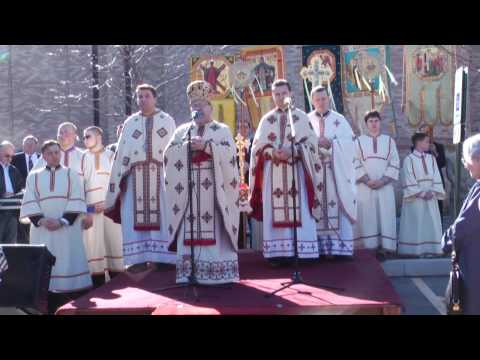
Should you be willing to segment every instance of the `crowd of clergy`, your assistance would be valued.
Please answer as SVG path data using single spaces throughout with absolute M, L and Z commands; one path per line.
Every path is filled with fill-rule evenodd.
M 102 128 L 91 126 L 82 131 L 84 149 L 77 147 L 78 129 L 74 123 L 64 122 L 58 126 L 57 138 L 40 144 L 35 136 L 24 137 L 22 152 L 15 154 L 15 146 L 6 140 L 0 144 L 0 199 L 22 195 L 21 211 L 5 210 L 0 215 L 0 243 L 20 242 L 45 245 L 56 258 L 49 286 L 51 310 L 124 272 L 137 278 L 170 264 L 176 266 L 176 278 L 171 282 L 186 283 L 193 271 L 199 284 L 217 284 L 238 282 L 240 278 L 238 259 L 239 220 L 245 200 L 240 196 L 241 187 L 236 143 L 228 126 L 213 119 L 210 85 L 204 81 L 194 81 L 186 88 L 186 96 L 193 118 L 178 127 L 173 117 L 156 107 L 157 93 L 153 85 L 140 84 L 135 91 L 139 110 L 117 127 L 117 143 L 104 146 Z M 341 114 L 331 109 L 328 90 L 320 85 L 310 93 L 315 110 L 308 114 L 292 105 L 290 83 L 279 78 L 272 84 L 272 96 L 275 108 L 263 116 L 252 138 L 247 168 L 249 218 L 261 225 L 263 256 L 272 267 L 288 266 L 295 254 L 293 232 L 297 231 L 297 255 L 303 261 L 352 259 L 356 249 L 373 249 L 382 260 L 391 256 L 443 257 L 441 201 L 446 197 L 441 169 L 446 165 L 443 146 L 433 142 L 432 129 L 425 125 L 413 134 L 411 152 L 400 162 L 395 139 L 381 132 L 382 115 L 373 109 L 364 116 L 368 133 L 356 137 L 347 119 Z M 394 183 L 401 180 L 402 204 L 398 233 Z

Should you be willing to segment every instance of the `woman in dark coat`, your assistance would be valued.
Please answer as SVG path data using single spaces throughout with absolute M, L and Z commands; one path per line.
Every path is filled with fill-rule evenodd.
M 443 236 L 442 241 L 442 246 L 445 253 L 450 253 L 455 250 L 458 258 L 461 276 L 463 280 L 463 291 L 461 298 L 463 309 L 465 314 L 480 314 L 480 133 L 467 139 L 463 145 L 463 156 L 462 160 L 471 177 L 476 180 L 465 200 L 458 216 L 454 223 L 449 227 Z

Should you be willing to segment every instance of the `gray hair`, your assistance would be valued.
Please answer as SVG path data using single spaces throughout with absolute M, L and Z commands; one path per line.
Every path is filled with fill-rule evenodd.
M 463 157 L 467 162 L 471 162 L 474 158 L 478 160 L 480 160 L 480 134 L 476 134 L 466 139 L 463 144 Z
M 10 141 L 6 140 L 5 140 L 0 143 L 0 150 L 2 150 L 6 147 L 11 147 L 15 152 L 15 146 Z
M 73 129 L 75 133 L 76 131 L 77 133 L 78 129 L 77 127 L 74 123 L 70 122 L 65 122 L 61 123 L 58 127 L 58 132 L 64 127 L 69 127 Z
M 21 143 L 25 144 L 27 142 L 25 141 L 32 140 L 37 144 L 38 144 L 38 138 L 34 137 L 36 136 L 31 135 L 27 135 L 23 140 L 24 141 Z

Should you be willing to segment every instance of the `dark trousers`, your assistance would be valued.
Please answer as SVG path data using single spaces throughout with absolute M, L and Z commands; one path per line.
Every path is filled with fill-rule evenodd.
M 17 242 L 17 237 L 18 215 L 18 211 L 12 210 L 7 210 L 5 211 L 0 211 L 0 244 L 12 244 Z
M 18 222 L 17 233 L 17 242 L 20 244 L 29 244 L 30 242 L 29 238 L 30 226 L 29 224 L 27 225 Z

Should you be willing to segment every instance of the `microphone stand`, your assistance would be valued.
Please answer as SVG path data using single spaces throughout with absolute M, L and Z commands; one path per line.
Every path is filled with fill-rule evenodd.
M 187 135 L 187 150 L 188 154 L 187 158 L 188 180 L 188 190 L 189 212 L 191 239 L 190 244 L 191 266 L 190 274 L 188 277 L 188 282 L 159 289 L 151 290 L 152 291 L 164 291 L 179 288 L 186 288 L 185 297 L 191 287 L 195 303 L 200 301 L 197 290 L 198 287 L 203 286 L 203 284 L 199 284 L 196 275 L 196 269 L 194 253 L 194 246 L 193 203 L 193 175 L 192 156 L 193 152 L 191 146 L 191 132 L 195 124 L 193 119 L 192 124 L 189 129 Z M 232 288 L 227 284 L 220 284 L 218 285 L 212 284 L 210 285 L 205 285 L 206 287 L 228 289 Z M 197 219 L 200 219 L 199 212 L 197 214 Z M 185 214 L 184 216 L 184 222 L 185 220 Z M 201 210 L 197 209 L 198 212 Z
M 194 126 L 194 120 L 192 120 L 192 124 L 189 129 L 187 133 L 187 159 L 188 181 L 188 190 L 189 212 L 190 227 L 191 239 L 190 243 L 191 267 L 190 275 L 188 277 L 188 281 L 189 282 L 155 290 L 152 291 L 164 291 L 172 289 L 181 288 L 186 288 L 185 297 L 191 287 L 193 295 L 195 301 L 198 302 L 200 301 L 198 295 L 197 288 L 199 284 L 196 275 L 196 270 L 194 252 L 194 230 L 193 219 L 194 221 L 193 212 L 193 194 L 192 163 L 191 133 Z M 184 214 L 184 221 L 187 219 Z M 197 213 L 197 219 L 199 218 Z
M 292 178 L 293 210 L 293 236 L 294 258 L 294 269 L 292 274 L 291 281 L 282 283 L 280 288 L 264 296 L 271 297 L 281 291 L 294 285 L 301 284 L 307 285 L 304 281 L 299 270 L 298 241 L 297 224 L 296 192 L 296 183 L 295 168 L 296 164 L 295 151 L 295 132 L 292 114 L 293 103 L 289 100 L 288 105 L 288 112 L 291 131 L 291 156 Z M 343 291 L 344 289 L 336 287 L 323 285 L 320 287 Z M 312 292 L 296 290 L 299 294 L 312 295 Z

